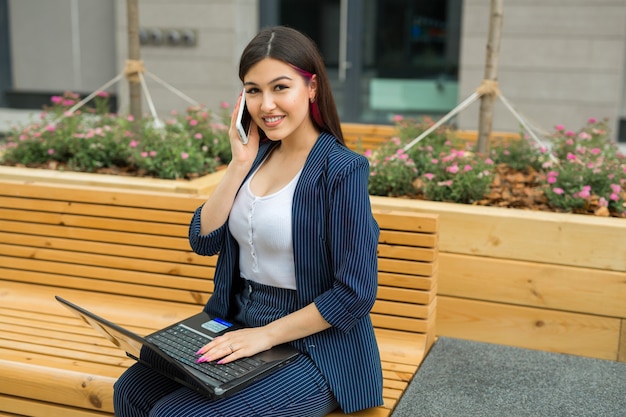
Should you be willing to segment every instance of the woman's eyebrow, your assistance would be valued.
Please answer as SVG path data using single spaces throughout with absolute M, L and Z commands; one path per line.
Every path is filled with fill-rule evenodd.
M 282 80 L 288 80 L 290 81 L 294 80 L 290 77 L 285 75 L 282 75 L 272 80 L 267 83 L 269 85 L 273 84 Z M 246 86 L 257 86 L 258 84 L 254 82 L 250 81 L 248 81 L 243 84 Z

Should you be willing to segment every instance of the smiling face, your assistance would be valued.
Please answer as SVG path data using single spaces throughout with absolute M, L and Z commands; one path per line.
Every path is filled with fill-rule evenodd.
M 309 104 L 311 99 L 315 97 L 317 83 L 315 77 L 307 81 L 297 70 L 282 61 L 266 57 L 251 67 L 244 77 L 244 85 L 246 93 L 246 105 L 254 121 L 266 134 L 269 139 L 276 141 L 289 140 L 293 138 L 316 138 L 319 134 L 309 115 Z

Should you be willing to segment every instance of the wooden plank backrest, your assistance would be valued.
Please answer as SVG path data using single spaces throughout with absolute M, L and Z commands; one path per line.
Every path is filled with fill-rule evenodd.
M 354 150 L 363 150 L 376 149 L 393 136 L 398 134 L 395 126 L 387 125 L 379 125 L 348 123 L 342 123 L 342 132 L 347 146 Z
M 204 201 L 204 197 L 161 193 L 13 182 L 7 182 L 0 191 L 0 276 L 6 280 L 157 299 L 203 305 L 212 291 L 212 278 L 216 257 L 197 256 L 190 250 L 187 238 L 188 224 L 192 211 Z M 381 229 L 379 248 L 379 288 L 377 300 L 372 312 L 373 321 L 377 329 L 426 334 L 434 322 L 437 246 L 437 217 L 433 215 L 387 211 L 376 211 L 375 215 Z
M 351 149 L 359 151 L 374 150 L 381 146 L 399 133 L 396 126 L 390 125 L 365 124 L 353 123 L 342 123 L 342 130 L 346 144 Z M 495 144 L 501 142 L 505 143 L 521 139 L 520 133 L 514 132 L 492 132 L 490 136 L 490 143 Z M 471 143 L 477 142 L 477 131 L 452 130 L 450 137 L 460 141 Z

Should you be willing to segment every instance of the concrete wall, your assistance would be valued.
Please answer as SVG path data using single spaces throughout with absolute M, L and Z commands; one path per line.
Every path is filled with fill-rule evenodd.
M 504 5 L 504 19 L 499 66 L 499 85 L 504 95 L 527 119 L 540 127 L 551 131 L 557 123 L 572 129 L 579 129 L 589 117 L 609 118 L 615 135 L 620 114 L 624 115 L 626 46 L 626 0 L 505 0 Z M 460 85 L 460 100 L 469 96 L 483 79 L 490 4 L 489 0 L 465 0 L 463 10 Z M 494 130 L 519 131 L 519 123 L 499 101 L 494 118 Z M 477 129 L 479 103 L 476 103 L 459 116 L 460 128 Z
M 139 0 L 139 23 L 141 28 L 172 28 L 191 29 L 197 32 L 197 45 L 190 47 L 179 47 L 146 45 L 141 47 L 141 57 L 147 70 L 193 99 L 214 109 L 218 109 L 221 102 L 226 101 L 232 106 L 237 97 L 241 84 L 237 76 L 238 62 L 241 51 L 258 30 L 258 11 L 257 0 L 182 0 L 175 2 L 167 0 Z M 158 113 L 166 116 L 173 109 L 183 110 L 189 104 L 146 76 L 147 85 Z M 118 72 L 122 70 L 127 56 L 127 9 L 125 0 L 116 0 L 116 27 Z M 119 93 L 120 111 L 128 111 L 127 83 L 120 83 Z M 143 112 L 148 112 L 147 103 L 144 103 Z
M 69 90 L 90 93 L 115 76 L 115 40 L 113 34 L 114 10 L 113 0 L 9 0 L 9 14 L 13 89 L 25 91 L 58 92 Z

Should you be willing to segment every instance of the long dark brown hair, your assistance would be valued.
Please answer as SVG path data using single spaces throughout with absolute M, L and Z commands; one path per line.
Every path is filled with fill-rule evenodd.
M 310 116 L 313 122 L 319 128 L 332 134 L 343 144 L 345 143 L 343 137 L 339 117 L 324 63 L 316 44 L 306 35 L 292 28 L 284 26 L 276 26 L 261 30 L 248 44 L 241 55 L 239 67 L 239 77 L 243 83 L 245 74 L 257 63 L 265 58 L 271 58 L 279 60 L 293 66 L 306 79 L 310 82 L 312 75 L 316 75 L 317 83 L 315 102 L 310 105 Z

